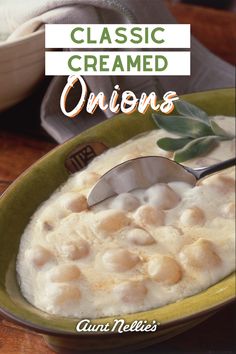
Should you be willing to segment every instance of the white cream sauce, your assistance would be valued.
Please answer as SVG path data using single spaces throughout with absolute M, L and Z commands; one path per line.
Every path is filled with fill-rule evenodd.
M 163 136 L 175 136 L 160 130 L 154 130 L 126 142 L 106 152 L 93 160 L 86 170 L 75 174 L 44 203 L 38 209 L 33 216 L 22 237 L 17 262 L 17 271 L 21 290 L 26 299 L 36 307 L 48 313 L 78 318 L 85 317 L 95 318 L 105 316 L 136 312 L 162 306 L 202 291 L 232 272 L 235 268 L 235 252 L 234 231 L 235 205 L 234 188 L 235 174 L 232 168 L 206 178 L 192 189 L 187 183 L 177 182 L 166 184 L 157 184 L 146 190 L 138 190 L 114 197 L 88 210 L 86 198 L 91 188 L 101 175 L 118 163 L 138 156 L 153 155 L 172 157 L 172 153 L 165 152 L 156 145 L 157 139 Z M 185 164 L 194 167 L 208 165 L 235 156 L 234 141 L 224 141 L 214 150 L 206 156 L 191 160 Z M 235 119 L 217 116 L 218 122 L 230 131 L 234 130 Z

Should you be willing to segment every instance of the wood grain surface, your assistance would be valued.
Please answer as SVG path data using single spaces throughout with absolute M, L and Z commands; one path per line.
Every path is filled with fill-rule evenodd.
M 235 65 L 236 61 L 236 31 L 235 27 L 236 19 L 236 14 L 230 12 L 203 7 L 190 5 L 173 3 L 169 1 L 169 8 L 177 19 L 179 23 L 191 23 L 191 33 L 204 45 L 215 54 L 232 64 Z
M 33 163 L 57 145 L 42 134 L 39 125 L 39 105 L 42 95 L 42 88 L 31 97 L 31 98 L 0 116 L 0 195 L 11 182 Z M 139 354 L 150 353 L 185 353 L 228 354 L 236 352 L 234 336 L 235 326 L 235 305 L 231 304 L 203 323 L 193 329 L 170 340 L 143 351 L 135 352 Z M 194 35 L 210 50 L 232 64 L 236 64 L 236 53 L 235 49 L 236 37 L 235 25 L 236 21 L 236 15 L 232 13 L 193 6 L 173 3 L 169 1 L 169 7 L 180 23 L 190 23 Z M 43 339 L 40 335 L 32 333 L 5 320 L 0 318 L 0 354 L 53 354 L 52 350 L 48 349 Z M 22 120 L 19 122 L 19 115 Z
M 4 189 L 4 182 L 8 183 L 14 180 L 25 170 L 41 157 L 51 150 L 56 144 L 44 141 L 20 134 L 13 133 L 5 131 L 0 131 L 0 182 Z

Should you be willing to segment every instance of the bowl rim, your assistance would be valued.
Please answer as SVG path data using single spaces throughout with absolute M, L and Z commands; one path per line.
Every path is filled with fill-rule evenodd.
M 29 330 L 32 330 L 38 333 L 45 335 L 68 337 L 74 338 L 78 337 L 97 336 L 104 336 L 107 334 L 116 334 L 116 332 L 105 332 L 107 333 L 99 332 L 94 333 L 92 332 L 87 332 L 79 333 L 75 330 L 74 332 L 57 329 L 50 329 L 40 325 L 34 323 L 24 319 L 21 319 L 13 314 L 11 312 L 0 307 L 0 315 L 7 320 L 8 320 Z M 177 319 L 168 321 L 164 323 L 160 323 L 161 329 L 165 329 L 169 327 L 170 323 L 173 326 L 179 325 L 184 322 L 190 321 L 196 319 L 205 315 L 209 315 L 213 314 L 222 308 L 236 301 L 235 300 L 235 296 L 232 295 L 232 297 L 226 300 L 216 304 L 212 306 L 189 315 L 180 317 Z M 138 312 L 131 314 L 124 314 L 123 317 L 126 316 L 139 314 L 153 311 L 158 308 L 154 308 L 146 311 L 147 312 Z M 122 318 L 122 316 L 114 316 L 111 318 Z M 91 321 L 96 320 L 100 320 L 98 319 L 91 319 Z M 110 316 L 107 321 L 109 323 Z M 78 318 L 78 323 L 80 320 Z M 195 294 L 194 296 L 199 294 Z
M 45 29 L 43 28 L 25 35 L 21 37 L 8 41 L 7 39 L 1 42 L 0 43 L 0 51 L 6 49 L 13 47 L 20 46 L 18 45 L 24 44 L 33 39 L 36 37 L 38 37 L 44 35 L 45 31 Z
M 50 335 L 55 336 L 59 335 L 63 337 L 81 337 L 90 335 L 99 336 L 109 334 L 117 334 L 114 332 L 109 332 L 105 333 L 101 332 L 94 333 L 88 332 L 79 333 L 75 331 L 49 328 L 19 317 L 15 315 L 0 304 L 0 315 L 4 318 L 9 320 L 23 327 L 45 335 Z M 205 315 L 209 314 L 209 316 L 221 308 L 235 301 L 236 294 L 231 294 L 227 299 L 219 301 L 211 306 L 206 307 L 188 315 L 183 315 L 173 320 L 168 320 L 161 324 L 162 329 L 169 327 L 170 325 L 177 325 L 187 321 L 193 320 Z M 0 197 L 0 201 L 6 195 L 17 185 L 19 180 L 26 175 L 39 164 L 42 160 L 46 159 L 55 153 L 59 149 L 66 144 L 77 139 L 82 134 L 94 129 L 94 126 L 92 127 L 56 146 L 54 148 L 44 155 L 30 166 L 14 180 L 11 184 L 3 193 Z M 160 309 L 158 308 L 153 308 L 151 309 L 128 314 L 91 319 L 91 321 L 103 320 L 107 319 L 107 323 L 112 319 L 132 316 L 144 314 Z M 235 90 L 235 88 L 222 88 L 205 90 L 186 94 L 179 96 L 185 98 L 198 94 L 225 90 L 230 91 Z M 182 301 L 191 298 L 192 296 L 196 296 L 207 290 L 211 287 L 230 276 L 234 276 L 234 282 L 235 280 L 235 272 L 232 273 L 223 278 L 218 282 L 200 292 L 179 300 Z M 117 115 L 104 122 L 99 123 L 96 127 L 102 125 L 108 121 L 110 122 L 116 119 L 120 115 Z M 69 319 L 66 317 L 58 316 L 58 319 L 64 318 Z M 163 307 L 173 304 L 172 303 L 162 306 Z M 71 318 L 71 320 L 76 320 L 75 318 Z M 98 139 L 95 141 L 99 141 L 99 137 Z

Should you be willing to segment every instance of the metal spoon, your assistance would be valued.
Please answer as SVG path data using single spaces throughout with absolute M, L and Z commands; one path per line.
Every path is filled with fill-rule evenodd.
M 234 158 L 206 167 L 194 169 L 187 167 L 164 157 L 152 156 L 147 156 L 145 157 L 141 157 L 129 160 L 118 165 L 111 169 L 101 177 L 91 190 L 88 197 L 87 202 L 90 207 L 112 196 L 131 191 L 135 189 L 142 189 L 147 188 L 156 183 L 167 183 L 175 181 L 180 181 L 188 183 L 194 187 L 199 180 L 206 176 L 235 165 L 236 159 Z

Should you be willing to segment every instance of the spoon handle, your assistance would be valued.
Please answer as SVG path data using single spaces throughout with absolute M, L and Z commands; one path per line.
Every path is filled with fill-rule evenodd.
M 197 180 L 199 180 L 204 177 L 214 173 L 225 169 L 234 166 L 236 163 L 236 158 L 231 158 L 231 159 L 215 164 L 208 167 L 199 168 L 195 169 L 192 169 L 188 167 L 185 167 L 187 170 L 195 176 Z

